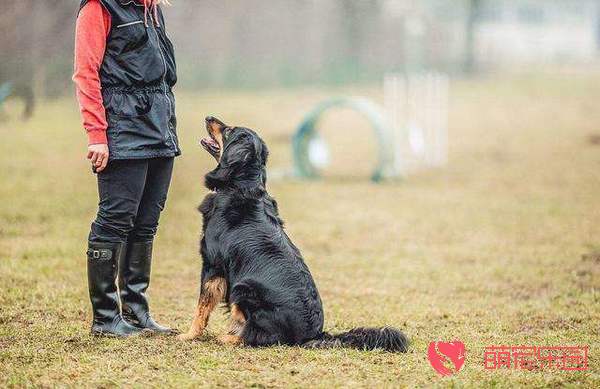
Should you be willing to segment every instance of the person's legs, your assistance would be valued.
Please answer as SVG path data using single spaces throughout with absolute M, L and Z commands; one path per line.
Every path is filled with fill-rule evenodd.
M 90 297 L 92 304 L 94 318 L 91 333 L 97 335 L 120 336 L 127 336 L 140 332 L 140 330 L 124 321 L 119 311 L 119 301 L 116 284 L 118 264 L 125 254 L 127 237 L 134 227 L 134 222 L 143 193 L 148 167 L 147 161 L 139 160 L 126 160 L 122 161 L 111 161 L 105 170 L 98 175 L 99 207 L 96 219 L 92 224 L 89 236 L 88 251 L 88 280 Z
M 140 242 L 145 242 L 153 240 L 157 231 L 160 215 L 165 206 L 170 185 L 174 162 L 174 158 L 157 158 L 149 160 L 145 187 L 134 223 L 134 226 L 128 237 L 129 241 Z
M 140 202 L 132 231 L 129 233 L 126 253 L 119 264 L 119 282 L 123 316 L 128 322 L 138 327 L 162 333 L 172 333 L 171 329 L 157 324 L 150 315 L 148 300 L 145 294 L 150 282 L 153 240 L 156 233 L 161 212 L 164 208 L 170 184 L 173 167 L 174 158 L 159 158 L 149 160 L 144 192 Z
M 92 224 L 88 241 L 95 242 L 127 242 L 129 235 L 134 228 L 136 218 L 145 187 L 148 174 L 149 160 L 116 160 L 109 163 L 104 171 L 98 174 L 99 207 L 96 219 Z

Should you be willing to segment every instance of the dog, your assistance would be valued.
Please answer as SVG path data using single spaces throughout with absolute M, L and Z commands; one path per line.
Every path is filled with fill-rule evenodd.
M 228 333 L 220 338 L 223 343 L 259 347 L 275 345 L 297 345 L 312 348 L 349 347 L 367 350 L 380 349 L 392 352 L 407 352 L 408 340 L 403 333 L 393 328 L 357 328 L 343 334 L 331 335 L 323 331 L 324 315 L 322 303 L 316 284 L 300 252 L 285 232 L 276 201 L 266 191 L 266 165 L 269 153 L 265 142 L 250 128 L 228 126 L 218 119 L 208 116 L 206 120 L 207 137 L 201 140 L 201 145 L 217 162 L 217 167 L 205 175 L 205 186 L 213 192 L 208 194 L 199 208 L 203 218 L 203 227 L 200 250 L 203 261 L 201 276 L 200 296 L 191 327 L 187 333 L 180 335 L 181 340 L 191 340 L 201 336 L 215 307 L 223 301 L 229 308 L 231 321 Z

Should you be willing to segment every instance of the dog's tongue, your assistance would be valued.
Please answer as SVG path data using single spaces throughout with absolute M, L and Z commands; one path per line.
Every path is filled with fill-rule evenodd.
M 217 142 L 210 137 L 206 137 L 201 140 L 201 142 L 207 145 L 209 145 L 213 147 L 214 148 L 219 149 L 219 146 Z

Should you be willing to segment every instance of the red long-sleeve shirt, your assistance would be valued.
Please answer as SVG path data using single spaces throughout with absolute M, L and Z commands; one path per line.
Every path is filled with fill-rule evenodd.
M 90 0 L 81 10 L 76 23 L 75 56 L 75 63 L 73 79 L 76 85 L 76 96 L 78 100 L 83 121 L 83 125 L 87 132 L 88 138 L 88 144 L 107 144 L 106 132 L 107 128 L 106 114 L 101 91 L 101 85 L 99 73 L 105 54 L 107 37 L 111 29 L 111 15 L 104 7 L 99 0 Z M 156 0 L 135 0 L 140 4 L 144 3 L 148 6 L 156 2 Z
M 111 16 L 98 0 L 91 0 L 82 9 L 77 20 L 75 46 L 75 67 L 73 79 L 76 85 L 76 94 L 83 120 L 83 125 L 87 132 L 88 138 L 88 144 L 107 144 L 106 134 L 107 124 L 105 109 L 103 103 L 99 73 L 103 60 L 106 48 L 106 40 L 111 28 Z

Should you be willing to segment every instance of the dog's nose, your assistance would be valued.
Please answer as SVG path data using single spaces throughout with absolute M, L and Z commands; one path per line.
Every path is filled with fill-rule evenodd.
M 216 119 L 212 116 L 207 116 L 205 119 L 206 122 L 208 123 L 213 121 Z

